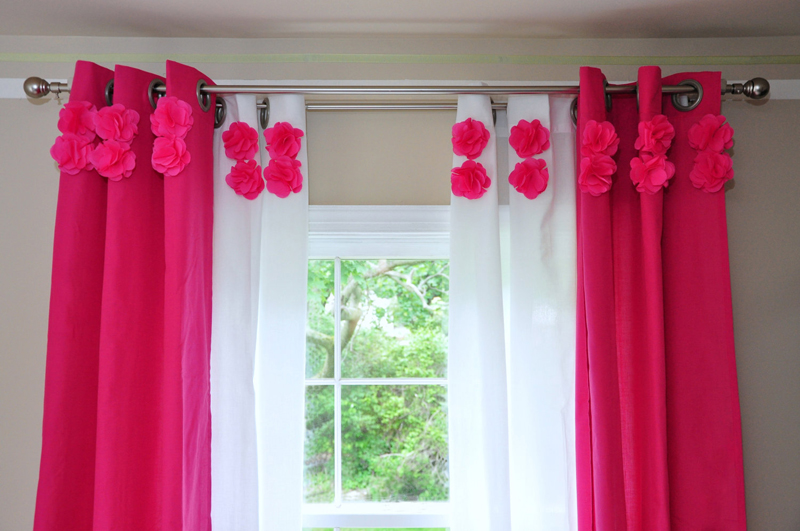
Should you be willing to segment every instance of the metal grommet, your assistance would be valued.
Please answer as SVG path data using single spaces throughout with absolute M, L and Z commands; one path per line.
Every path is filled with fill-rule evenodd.
M 604 80 L 604 91 L 606 107 L 606 111 L 609 112 L 612 110 L 612 99 L 611 94 L 607 92 L 606 88 L 607 88 L 609 84 L 607 80 Z
M 215 112 L 215 121 L 214 128 L 220 128 L 224 123 L 226 118 L 227 112 L 227 105 L 225 100 L 221 98 L 218 98 L 216 103 Z
M 105 95 L 105 99 L 108 106 L 114 105 L 113 104 L 114 85 L 114 81 L 112 78 L 107 84 L 104 91 Z
M 681 94 L 672 94 L 672 101 L 673 105 L 677 110 L 685 112 L 695 109 L 700 103 L 703 97 L 703 87 L 699 82 L 693 79 L 687 79 L 677 84 L 679 85 L 686 85 L 694 87 L 697 93 L 696 96 L 692 95 L 687 95 L 688 101 L 688 105 L 683 105 L 680 100 Z
M 211 95 L 202 91 L 208 85 L 206 81 L 200 78 L 197 83 L 196 89 L 196 93 L 198 101 L 200 107 L 203 112 L 207 112 L 210 108 L 211 104 Z
M 262 101 L 262 105 L 259 108 L 259 120 L 261 128 L 265 130 L 267 129 L 269 123 L 270 111 L 270 103 L 268 98 L 266 98 Z
M 158 79 L 155 79 L 150 82 L 148 89 L 148 95 L 149 101 L 153 109 L 156 109 L 157 105 L 157 101 L 164 95 L 156 91 L 157 88 L 166 86 L 162 80 Z
M 573 125 L 574 124 L 577 128 L 578 122 L 578 115 L 577 117 L 578 109 L 578 99 L 577 97 L 572 100 L 572 102 L 570 106 L 570 113 Z

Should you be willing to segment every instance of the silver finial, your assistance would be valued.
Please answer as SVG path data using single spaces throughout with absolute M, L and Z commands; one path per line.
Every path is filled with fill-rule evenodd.
M 768 80 L 760 77 L 756 77 L 744 83 L 742 91 L 747 97 L 758 100 L 764 98 L 769 94 L 770 86 Z
M 24 81 L 23 86 L 25 92 L 28 97 L 36 99 L 41 98 L 50 93 L 50 84 L 45 80 L 39 77 L 29 77 Z

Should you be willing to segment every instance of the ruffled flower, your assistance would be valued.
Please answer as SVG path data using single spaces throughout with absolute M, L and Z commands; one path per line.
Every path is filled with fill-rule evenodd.
M 276 122 L 274 126 L 265 130 L 264 135 L 270 157 L 273 159 L 283 156 L 295 158 L 301 149 L 301 138 L 305 135 L 301 129 L 295 128 L 288 122 Z M 285 195 L 280 197 L 286 197 Z
M 716 153 L 709 150 L 699 152 L 694 160 L 694 166 L 689 176 L 694 186 L 699 189 L 709 192 L 716 192 L 723 188 L 725 182 L 733 178 L 734 174 L 732 167 L 732 158 L 726 153 Z
M 115 104 L 113 105 L 99 109 L 94 116 L 95 131 L 101 139 L 122 142 L 130 143 L 138 132 L 139 113 L 131 109 L 127 109 L 121 104 Z
M 261 167 L 253 160 L 240 160 L 231 168 L 231 172 L 225 178 L 226 183 L 234 190 L 236 194 L 244 196 L 246 199 L 253 200 L 264 190 L 265 186 Z
M 483 196 L 486 191 L 491 185 L 491 181 L 483 165 L 472 160 L 467 160 L 459 167 L 451 169 L 451 190 L 454 195 L 460 197 L 464 197 L 468 199 L 477 199 Z
M 631 170 L 630 175 L 632 180 L 636 186 L 637 191 L 653 194 L 668 186 L 670 179 L 675 175 L 675 167 L 673 163 L 668 161 L 664 155 L 653 155 L 647 152 L 642 152 L 639 157 L 634 157 L 631 161 Z
M 179 137 L 157 137 L 154 142 L 151 162 L 154 169 L 166 176 L 175 176 L 179 174 L 191 160 L 190 154 L 183 139 Z
M 594 196 L 599 196 L 609 191 L 612 184 L 612 175 L 616 172 L 617 166 L 613 159 L 608 155 L 601 153 L 593 153 L 581 159 L 578 181 L 579 189 Z
M 509 183 L 519 192 L 529 199 L 534 199 L 546 189 L 549 178 L 549 172 L 543 159 L 528 158 L 523 161 L 516 164 L 515 169 L 509 174 Z
M 70 101 L 63 106 L 59 113 L 58 127 L 59 131 L 65 134 L 73 134 L 83 138 L 88 142 L 92 142 L 95 138 L 95 115 L 97 111 L 96 107 L 89 102 L 85 101 Z
M 266 189 L 271 193 L 281 198 L 286 198 L 291 193 L 297 193 L 302 190 L 303 178 L 302 174 L 300 170 L 301 162 L 286 155 L 277 157 L 271 159 L 268 166 L 264 171 L 264 177 L 266 181 Z
M 730 149 L 733 145 L 733 138 L 734 132 L 731 126 L 726 122 L 726 118 L 721 115 L 716 116 L 712 114 L 707 114 L 697 123 L 690 128 L 687 136 L 690 145 L 699 151 L 710 150 L 719 153 L 726 149 Z
M 663 114 L 655 115 L 652 120 L 639 122 L 638 127 L 639 136 L 635 142 L 634 146 L 637 150 L 649 152 L 655 155 L 665 155 L 669 148 L 675 135 L 675 131 L 673 126 Z
M 52 157 L 57 163 L 60 170 L 65 173 L 72 175 L 76 175 L 83 169 L 93 169 L 89 159 L 92 152 L 92 144 L 86 138 L 73 133 L 66 132 L 62 135 L 57 137 L 54 144 L 50 149 L 50 153 Z
M 152 133 L 159 137 L 173 137 L 184 138 L 193 125 L 192 109 L 189 104 L 173 96 L 167 96 L 159 98 L 155 111 L 150 115 L 151 129 Z
M 130 177 L 135 166 L 135 154 L 131 151 L 129 143 L 112 140 L 106 140 L 95 148 L 89 157 L 90 162 L 97 170 L 100 175 L 114 181 L 118 181 L 124 178 Z
M 583 132 L 581 154 L 586 157 L 592 154 L 603 154 L 608 156 L 612 156 L 616 153 L 619 143 L 619 139 L 615 132 L 614 126 L 609 121 L 599 122 L 590 119 L 586 124 Z
M 532 157 L 541 153 L 550 147 L 550 131 L 539 122 L 538 118 L 530 122 L 524 120 L 520 120 L 517 125 L 512 127 L 510 131 L 509 143 L 520 158 Z
M 468 118 L 461 122 L 454 124 L 452 128 L 452 144 L 454 154 L 458 156 L 464 156 L 468 159 L 473 160 L 480 156 L 482 152 L 487 145 L 490 138 L 490 133 L 481 121 Z
M 256 130 L 245 122 L 233 122 L 227 131 L 223 132 L 222 137 L 225 149 L 225 153 L 228 158 L 240 161 L 253 158 L 258 150 L 258 134 Z

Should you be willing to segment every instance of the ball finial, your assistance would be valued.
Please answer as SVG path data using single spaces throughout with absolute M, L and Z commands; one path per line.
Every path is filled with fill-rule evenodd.
M 754 99 L 763 99 L 769 94 L 770 86 L 768 80 L 760 77 L 756 77 L 744 83 L 743 92 L 747 97 Z
M 28 97 L 38 99 L 50 93 L 50 87 L 47 81 L 39 77 L 29 77 L 24 81 L 23 86 L 25 92 Z

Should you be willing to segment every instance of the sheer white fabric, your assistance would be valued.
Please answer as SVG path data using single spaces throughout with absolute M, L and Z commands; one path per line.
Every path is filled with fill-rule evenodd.
M 450 310 L 448 377 L 451 531 L 506 531 L 510 529 L 505 352 L 498 212 L 496 139 L 489 96 L 461 95 L 458 101 L 457 122 L 472 118 L 482 122 L 491 133 L 490 142 L 476 161 L 484 166 L 492 182 L 484 196 L 474 201 L 451 195 Z M 464 157 L 454 156 L 454 167 L 466 161 Z
M 574 387 L 576 276 L 576 232 L 574 152 L 575 138 L 569 111 L 571 98 L 534 95 L 508 97 L 508 123 L 511 128 L 522 119 L 529 121 L 537 119 L 551 131 L 551 148 L 536 157 L 545 160 L 550 173 L 547 190 L 531 201 L 512 188 L 509 197 L 510 219 L 510 335 L 508 376 L 509 394 L 509 428 L 512 530 L 544 529 L 556 531 L 577 529 L 576 513 Z M 509 148 L 509 171 L 522 160 Z
M 258 530 L 258 491 L 254 373 L 258 303 L 262 196 L 250 201 L 236 194 L 224 181 L 235 161 L 226 157 L 221 135 L 233 122 L 242 121 L 257 129 L 255 95 L 225 96 L 227 108 L 226 122 L 214 132 L 215 165 L 214 188 L 213 294 L 211 348 L 212 467 L 212 522 L 215 529 Z

